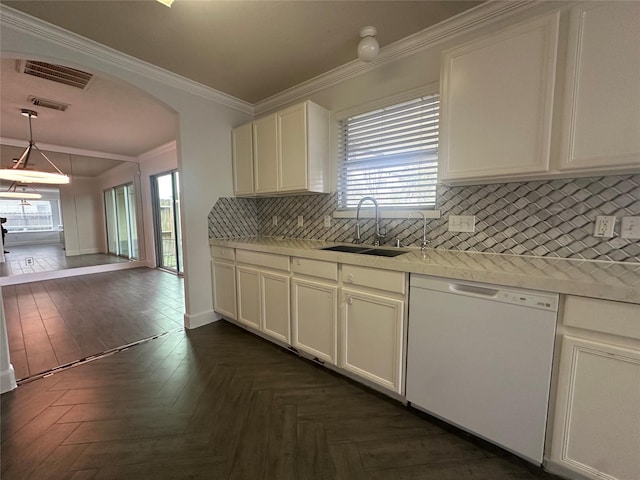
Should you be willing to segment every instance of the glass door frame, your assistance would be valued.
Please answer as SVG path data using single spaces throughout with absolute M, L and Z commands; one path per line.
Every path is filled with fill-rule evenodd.
M 138 222 L 135 201 L 135 186 L 133 182 L 127 183 L 115 186 L 103 190 L 103 199 L 104 207 L 107 253 L 133 260 L 137 259 L 139 254 L 138 238 L 137 237 Z M 121 230 L 120 225 L 121 219 L 118 213 L 118 202 L 117 193 L 119 189 L 123 192 L 124 220 L 126 225 L 127 247 L 127 253 L 123 255 L 121 247 Z M 113 230 L 110 236 L 110 220 L 113 220 Z M 134 203 L 131 202 L 132 193 L 134 198 Z M 116 251 L 112 251 L 112 242 Z M 133 233 L 134 229 L 136 232 L 135 239 Z M 110 216 L 110 210 L 114 216 Z
M 180 276 L 183 275 L 182 232 L 179 220 L 181 217 L 178 179 L 179 173 L 178 168 L 168 171 L 156 174 L 150 177 L 153 215 L 154 237 L 154 243 L 156 251 L 156 268 L 167 270 Z M 175 234 L 175 248 L 176 268 L 170 267 L 163 265 L 164 250 L 162 234 L 162 224 L 160 210 L 160 203 L 158 184 L 158 178 L 171 175 L 173 220 L 173 226 Z

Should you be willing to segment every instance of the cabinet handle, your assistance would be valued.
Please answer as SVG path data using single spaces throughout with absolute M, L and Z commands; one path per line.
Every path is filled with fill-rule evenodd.
M 347 280 L 346 278 L 347 283 L 353 283 L 353 276 L 354 275 L 351 274 L 347 275 Z
M 348 305 L 352 305 L 353 301 L 352 297 L 347 297 L 346 300 L 346 304 Z

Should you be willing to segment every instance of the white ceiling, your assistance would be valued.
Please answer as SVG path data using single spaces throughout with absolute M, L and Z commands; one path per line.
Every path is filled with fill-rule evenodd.
M 106 1 L 98 0 L 60 1 L 2 1 L 3 5 L 19 10 L 177 74 L 251 103 L 257 102 L 332 69 L 355 60 L 360 27 L 367 25 L 376 25 L 381 48 L 477 5 L 482 2 L 457 0 L 391 1 L 250 1 L 176 0 L 170 9 L 153 0 Z M 50 144 L 105 153 L 95 155 L 113 159 L 122 156 L 134 157 L 177 138 L 177 117 L 166 107 L 134 87 L 112 79 L 97 76 L 85 91 L 17 72 L 15 59 L 0 59 L 0 137 L 26 142 L 28 138 L 28 119 L 20 115 L 21 108 L 32 108 L 40 114 L 33 122 L 33 138 L 39 145 Z M 27 100 L 30 95 L 69 104 L 66 113 L 30 105 Z M 2 149 L 2 164 L 7 161 L 8 150 Z

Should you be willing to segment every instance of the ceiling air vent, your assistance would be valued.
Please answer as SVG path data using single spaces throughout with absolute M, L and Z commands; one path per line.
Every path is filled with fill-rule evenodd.
M 93 78 L 92 74 L 64 66 L 43 62 L 28 60 L 20 60 L 18 63 L 18 71 L 30 75 L 59 83 L 82 89 L 86 89 Z
M 51 100 L 33 96 L 29 96 L 28 101 L 35 106 L 42 107 L 64 112 L 68 109 L 69 105 Z

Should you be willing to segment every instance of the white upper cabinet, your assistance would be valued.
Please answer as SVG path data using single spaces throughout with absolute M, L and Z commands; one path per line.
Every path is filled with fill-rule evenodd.
M 563 115 L 563 142 L 560 163 L 560 169 L 605 169 L 609 172 L 613 169 L 635 167 L 640 169 L 640 2 L 589 2 L 571 9 Z
M 272 114 L 253 122 L 253 141 L 254 163 L 254 178 L 255 192 L 256 194 L 273 192 L 277 191 L 278 179 L 278 148 L 277 125 L 277 118 L 276 114 Z
M 329 193 L 330 114 L 327 110 L 312 102 L 308 101 L 258 119 L 250 124 L 233 129 L 233 139 L 234 193 L 239 196 L 283 194 L 312 192 Z M 247 135 L 251 137 L 248 150 L 247 143 Z
M 232 130 L 232 146 L 234 193 L 237 195 L 252 195 L 254 192 L 253 147 L 252 124 L 247 124 Z
M 450 49 L 443 53 L 439 179 L 443 182 L 489 178 L 496 179 L 546 172 L 549 166 L 559 14 L 532 20 Z
M 301 104 L 277 113 L 279 133 L 279 176 L 278 191 L 287 191 L 306 190 L 308 185 L 308 164 L 306 160 L 308 156 L 307 113 L 307 104 Z

